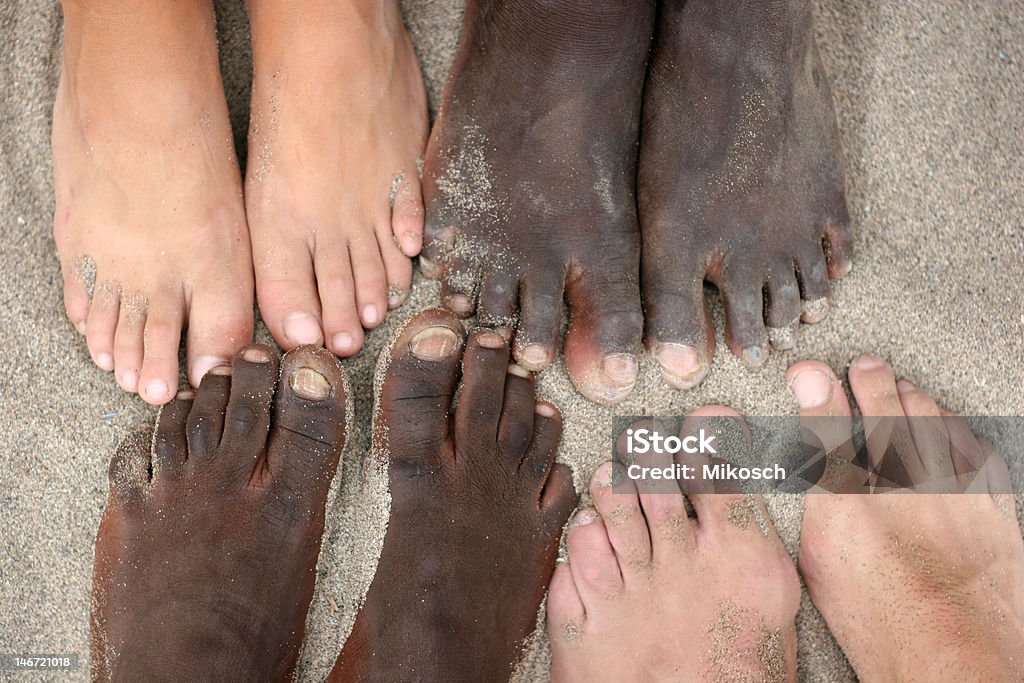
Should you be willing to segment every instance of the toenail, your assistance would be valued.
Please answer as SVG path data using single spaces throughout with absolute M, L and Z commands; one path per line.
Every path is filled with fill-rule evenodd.
M 477 343 L 481 346 L 491 349 L 498 349 L 503 347 L 505 343 L 504 339 L 499 335 L 493 332 L 487 331 L 477 336 Z
M 421 271 L 427 276 L 434 279 L 438 279 L 442 274 L 441 268 L 433 261 L 422 255 L 419 256 Z
M 75 326 L 77 330 L 83 337 L 86 333 L 86 321 L 83 320 L 78 322 Z
M 291 381 L 291 389 L 299 396 L 308 400 L 318 401 L 323 400 L 329 396 L 331 392 L 331 386 L 327 379 L 317 371 L 307 367 L 300 367 L 293 375 Z
M 807 409 L 818 407 L 823 405 L 829 401 L 832 395 L 833 385 L 833 379 L 831 375 L 816 369 L 808 369 L 798 373 L 790 383 L 790 388 L 794 395 L 800 408 Z
M 556 411 L 552 405 L 544 402 L 537 402 L 535 405 L 535 413 L 547 418 L 552 418 L 556 416 Z
M 655 347 L 654 356 L 661 366 L 664 374 L 668 376 L 672 382 L 680 388 L 691 388 L 697 385 L 706 376 L 708 368 L 702 356 L 695 347 L 686 344 L 670 343 L 660 343 Z
M 169 389 L 167 383 L 161 380 L 155 379 L 149 382 L 146 386 L 146 393 L 149 398 L 154 399 L 161 399 L 167 397 L 169 393 Z
M 462 314 L 470 313 L 471 303 L 468 297 L 458 294 L 448 297 L 447 307 L 454 312 Z
M 97 366 L 106 371 L 109 371 L 113 370 L 114 366 L 112 355 L 108 353 L 98 353 L 95 357 L 95 362 Z
M 364 324 L 368 326 L 374 325 L 380 322 L 379 312 L 377 306 L 373 304 L 368 304 L 362 310 L 362 319 Z
M 198 357 L 193 361 L 191 382 L 195 387 L 199 384 L 204 376 L 213 368 L 224 365 L 229 360 L 225 358 L 211 355 L 204 355 Z
M 820 321 L 826 317 L 829 309 L 829 301 L 827 297 L 823 297 L 818 299 L 810 301 L 803 301 L 801 305 L 802 312 L 801 315 L 801 320 L 808 323 L 815 323 Z
M 410 350 L 414 356 L 421 360 L 432 361 L 442 360 L 451 354 L 459 342 L 459 336 L 449 328 L 444 326 L 433 326 L 422 330 L 413 337 L 410 344 Z
M 345 353 L 351 350 L 353 343 L 353 336 L 347 332 L 338 332 L 332 338 L 332 344 L 333 348 L 336 353 Z
M 232 373 L 232 367 L 229 365 L 222 365 L 212 368 L 207 374 L 218 376 L 230 376 Z
M 285 317 L 282 324 L 284 335 L 289 341 L 297 345 L 315 344 L 321 340 L 321 327 L 316 317 L 308 313 L 298 312 Z
M 187 400 L 193 400 L 195 396 L 194 392 L 190 390 L 182 390 L 177 393 L 175 397 L 176 400 L 186 401 Z
M 861 370 L 875 370 L 883 367 L 887 364 L 880 358 L 872 355 L 866 355 L 860 357 L 854 361 L 854 365 Z
M 598 519 L 597 513 L 592 509 L 584 509 L 577 513 L 573 519 L 572 526 L 581 526 L 588 525 L 594 522 Z
M 395 308 L 401 305 L 405 300 L 407 293 L 406 291 L 400 288 L 392 286 L 388 288 L 388 304 L 390 308 Z
M 265 363 L 270 361 L 270 356 L 264 349 L 253 347 L 244 350 L 242 354 L 243 359 L 252 363 Z
M 605 356 L 602 362 L 602 372 L 607 377 L 615 384 L 619 386 L 632 386 L 635 382 L 638 372 L 638 366 L 636 360 L 631 354 L 623 353 L 616 353 Z
M 530 378 L 530 372 L 524 368 L 516 364 L 510 364 L 508 367 L 508 373 L 522 378 Z
M 743 349 L 741 353 L 741 358 L 747 366 L 757 368 L 763 363 L 765 356 L 764 349 L 760 346 L 754 346 Z
M 904 394 L 911 393 L 917 390 L 916 386 L 909 382 L 905 380 L 899 380 L 896 384 L 897 390 L 899 394 Z
M 134 370 L 130 370 L 121 373 L 121 384 L 127 391 L 136 391 L 138 380 L 138 372 Z
M 549 358 L 547 350 L 539 344 L 530 344 L 523 347 L 519 355 L 522 362 L 535 366 L 539 366 L 545 364 Z

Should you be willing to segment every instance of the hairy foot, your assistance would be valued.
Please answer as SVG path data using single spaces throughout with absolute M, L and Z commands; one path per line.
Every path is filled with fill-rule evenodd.
M 405 680 L 486 681 L 507 680 L 526 637 L 533 631 L 542 598 L 554 566 L 561 530 L 577 500 L 568 466 L 553 463 L 561 431 L 561 416 L 552 404 L 535 401 L 532 376 L 517 366 L 509 366 L 509 348 L 501 335 L 481 329 L 465 340 L 462 324 L 447 312 L 428 311 L 411 320 L 393 344 L 389 362 L 378 371 L 379 394 L 374 421 L 375 456 L 387 464 L 390 478 L 391 515 L 377 572 L 351 634 L 333 669 L 331 680 Z M 450 412 L 461 363 L 461 391 L 457 407 Z
M 114 373 L 120 386 L 157 405 L 173 399 L 178 382 L 178 352 L 185 328 L 189 380 L 196 386 L 208 369 L 228 361 L 252 337 L 253 275 L 239 173 L 219 71 L 213 11 L 209 2 L 190 0 L 180 3 L 104 3 L 100 11 L 90 3 L 64 0 L 63 67 L 54 107 L 52 136 L 55 201 L 54 232 L 64 278 L 64 300 L 69 319 L 85 337 L 95 364 Z
M 896 419 L 894 438 L 867 438 L 868 457 L 875 468 L 895 452 L 913 480 L 956 480 L 977 493 L 858 495 L 808 495 L 802 530 L 799 564 L 810 595 L 862 681 L 899 680 L 953 681 L 958 680 L 1017 681 L 1024 679 L 1024 544 L 1011 496 L 997 491 L 1008 491 L 1006 464 L 985 440 L 976 438 L 962 418 L 939 408 L 929 396 L 906 381 L 896 382 L 891 367 L 875 356 L 863 356 L 851 365 L 849 382 L 867 426 L 879 416 Z M 823 444 L 849 448 L 850 408 L 840 382 L 827 365 L 806 361 L 791 367 L 788 374 L 806 426 Z M 935 438 L 934 425 L 943 432 Z
M 844 165 L 829 85 L 813 38 L 810 0 L 752 3 L 736 0 L 670 0 L 659 3 L 658 23 L 646 86 L 638 185 L 643 251 L 642 275 L 647 345 L 660 363 L 666 382 L 681 389 L 697 385 L 708 374 L 715 336 L 704 298 L 705 279 L 717 285 L 725 304 L 728 348 L 752 368 L 762 365 L 770 343 L 780 349 L 793 347 L 798 321 L 818 322 L 827 312 L 828 279 L 850 271 L 852 239 L 845 199 Z
M 196 392 L 184 392 L 162 409 L 152 441 L 148 437 L 125 441 L 110 465 L 110 493 L 96 542 L 90 631 L 94 680 L 288 680 L 295 665 L 313 590 L 328 492 L 345 439 L 346 387 L 340 365 L 326 350 L 306 347 L 288 352 L 281 362 L 278 388 L 278 358 L 268 346 L 248 346 L 236 356 L 232 366 L 212 369 Z
M 541 370 L 554 358 L 560 334 L 563 296 L 569 301 L 571 316 L 565 347 L 566 364 L 576 386 L 586 397 L 609 404 L 621 400 L 634 389 L 642 321 L 638 280 L 640 244 L 634 197 L 636 155 L 643 76 L 653 20 L 653 8 L 618 2 L 506 3 L 474 0 L 467 6 L 461 43 L 428 149 L 424 179 L 427 215 L 424 270 L 443 277 L 443 303 L 459 316 L 477 312 L 482 323 L 515 330 L 514 356 L 528 370 Z
M 252 239 L 257 293 L 261 314 L 278 343 L 286 349 L 302 344 L 324 344 L 336 354 L 347 357 L 363 347 L 364 329 L 379 326 L 388 309 L 402 304 L 409 290 L 412 272 L 410 257 L 418 254 L 422 239 L 423 211 L 419 171 L 428 131 L 426 97 L 419 66 L 396 1 L 370 2 L 347 0 L 343 2 L 248 0 L 253 36 L 254 75 L 246 182 L 246 207 Z
M 739 494 L 689 493 L 696 519 L 688 518 L 683 494 L 674 482 L 633 482 L 620 464 L 606 463 L 595 473 L 590 489 L 595 508 L 578 512 L 568 531 L 569 562 L 556 568 L 547 602 L 547 626 L 552 648 L 552 679 L 559 682 L 600 680 L 765 681 L 773 683 L 796 679 L 795 616 L 801 594 L 795 568 L 776 534 L 759 497 Z M 738 415 L 721 407 L 708 407 L 693 415 Z M 643 464 L 655 467 L 671 466 L 671 456 L 665 455 Z

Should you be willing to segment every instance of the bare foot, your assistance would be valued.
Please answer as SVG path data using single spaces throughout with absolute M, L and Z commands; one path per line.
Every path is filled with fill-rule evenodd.
M 852 240 L 846 204 L 844 165 L 829 85 L 812 34 L 812 12 L 810 0 L 755 3 L 738 0 L 668 0 L 659 3 L 658 24 L 644 94 L 644 114 L 638 182 L 643 254 L 642 274 L 647 344 L 661 365 L 666 382 L 681 389 L 699 384 L 709 371 L 714 345 L 713 329 L 704 298 L 705 278 L 718 286 L 725 304 L 728 347 L 751 368 L 763 364 L 770 343 L 777 348 L 793 347 L 798 321 L 816 322 L 826 315 L 830 278 L 844 274 L 851 268 Z
M 866 439 L 872 467 L 896 452 L 911 475 L 933 481 L 957 480 L 981 493 L 858 495 L 808 495 L 802 531 L 799 565 L 810 594 L 862 681 L 920 680 L 925 681 L 1024 681 L 1024 544 L 1011 496 L 991 492 L 1008 490 L 1007 466 L 988 443 L 974 436 L 963 419 L 939 408 L 929 396 L 906 381 L 896 382 L 891 367 L 875 356 L 863 356 L 853 363 L 848 374 L 851 388 L 866 422 L 879 416 L 896 419 L 896 439 Z M 844 435 L 840 419 L 851 414 L 840 380 L 822 363 L 806 361 L 793 365 L 788 374 L 806 426 L 821 442 L 849 448 L 849 428 Z M 929 425 L 942 425 L 942 437 L 936 439 Z
M 473 332 L 467 341 L 461 323 L 445 311 L 426 311 L 410 321 L 392 345 L 389 361 L 377 371 L 380 389 L 374 422 L 375 455 L 389 465 L 391 514 L 376 575 L 347 642 L 334 667 L 330 680 L 507 681 L 528 635 L 534 630 L 539 607 L 553 569 L 562 528 L 577 501 L 569 468 L 553 462 L 561 431 L 561 416 L 551 403 L 535 401 L 533 378 L 519 367 L 509 365 L 509 349 L 503 338 L 490 330 Z M 451 405 L 461 369 L 461 392 L 453 415 Z
M 419 252 L 422 239 L 423 211 L 418 167 L 425 147 L 428 128 L 425 91 L 418 64 L 396 1 L 345 0 L 341 2 L 249 0 L 253 39 L 254 75 L 246 182 L 246 206 L 252 239 L 257 293 L 261 314 L 278 343 L 286 349 L 302 344 L 324 344 L 335 353 L 347 357 L 363 347 L 364 329 L 379 326 L 388 310 L 401 304 L 409 291 L 412 269 L 410 258 Z
M 270 347 L 250 346 L 239 353 L 231 367 L 220 367 L 207 374 L 197 392 L 183 392 L 161 411 L 152 441 L 148 437 L 125 441 L 112 462 L 110 493 L 97 538 L 91 622 L 93 680 L 290 680 L 297 658 L 314 585 L 327 496 L 345 439 L 346 382 L 337 360 L 325 350 L 306 347 L 289 352 L 280 363 Z
M 196 386 L 208 369 L 226 362 L 252 337 L 253 276 L 241 184 L 219 71 L 213 12 L 209 2 L 110 2 L 98 10 L 90 3 L 64 1 L 64 62 L 53 113 L 54 231 L 64 277 L 64 299 L 69 319 L 86 337 L 91 356 L 98 366 L 114 373 L 119 385 L 158 405 L 173 399 L 178 382 L 178 353 L 185 328 L 189 380 Z
M 635 387 L 642 322 L 638 280 L 640 247 L 635 202 L 636 155 L 644 70 L 654 16 L 654 3 L 590 2 L 526 3 L 474 0 L 468 3 L 460 45 L 430 142 L 424 175 L 427 216 L 424 270 L 443 277 L 443 304 L 462 317 L 476 311 L 484 323 L 515 330 L 514 356 L 528 370 L 543 370 L 555 356 L 561 331 L 563 296 L 572 312 L 564 347 L 567 368 L 578 390 L 590 399 L 610 404 L 624 399 Z
M 596 509 L 578 512 L 568 532 L 569 562 L 556 568 L 547 603 L 547 624 L 552 650 L 553 681 L 639 681 L 662 680 L 703 681 L 794 681 L 796 676 L 795 617 L 801 593 L 794 565 L 775 533 L 759 496 L 705 493 L 688 495 L 697 519 L 688 519 L 682 492 L 674 482 L 633 482 L 619 464 L 606 463 L 594 474 L 590 489 Z M 722 407 L 707 407 L 692 415 L 738 415 Z M 656 467 L 670 466 L 672 456 L 660 456 L 644 464 Z

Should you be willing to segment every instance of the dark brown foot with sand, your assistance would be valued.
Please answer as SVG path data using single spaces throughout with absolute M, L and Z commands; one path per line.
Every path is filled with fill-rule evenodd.
M 111 490 L 97 537 L 91 620 L 91 654 L 94 679 L 132 681 L 155 680 L 289 680 L 297 658 L 313 588 L 327 495 L 344 442 L 346 391 L 341 367 L 326 350 L 301 347 L 279 358 L 268 346 L 249 346 L 235 357 L 232 368 L 220 367 L 208 373 L 194 396 L 184 392 L 162 409 L 152 441 L 147 436 L 125 441 L 110 465 Z
M 928 395 L 908 382 L 895 380 L 892 369 L 878 357 L 863 356 L 849 370 L 850 385 L 865 420 L 866 431 L 878 416 L 895 425 L 893 438 L 867 438 L 867 455 L 873 468 L 895 454 L 915 481 L 951 482 L 966 493 L 863 495 L 808 495 L 802 529 L 799 566 L 811 596 L 862 681 L 1024 681 L 1024 547 L 1004 461 L 986 440 L 975 437 L 963 419 L 938 407 Z M 839 379 L 822 363 L 804 361 L 788 370 L 807 427 L 827 447 L 849 448 L 851 410 Z
M 351 634 L 331 673 L 331 680 L 506 681 L 528 635 L 534 630 L 539 606 L 552 573 L 562 528 L 577 501 L 569 468 L 553 462 L 561 431 L 561 416 L 551 403 L 535 401 L 533 378 L 518 366 L 509 366 L 509 348 L 502 337 L 488 330 L 471 333 L 467 341 L 461 323 L 447 312 L 426 311 L 409 322 L 391 348 L 389 360 L 379 370 L 380 393 L 374 423 L 374 456 L 386 463 L 390 476 L 391 515 L 377 572 Z M 462 365 L 461 394 L 453 412 L 451 405 Z
M 773 683 L 796 680 L 796 643 L 795 620 L 800 591 L 796 570 L 770 522 L 760 497 L 740 494 L 688 493 L 696 518 L 688 517 L 683 493 L 674 481 L 631 481 L 620 464 L 605 463 L 595 474 L 589 486 L 595 508 L 579 511 L 568 531 L 569 561 L 556 569 L 547 601 L 547 627 L 552 649 L 552 681 L 764 681 Z M 707 407 L 693 415 L 729 415 L 738 420 L 737 414 L 720 407 Z M 643 464 L 657 468 L 671 465 L 670 455 Z
M 476 311 L 484 324 L 515 329 L 514 356 L 520 365 L 535 372 L 549 365 L 558 350 L 564 297 L 572 314 L 565 342 L 565 361 L 576 387 L 590 399 L 610 403 L 624 399 L 635 386 L 642 321 L 638 278 L 640 249 L 634 190 L 643 78 L 654 15 L 653 3 L 590 2 L 524 3 L 470 0 L 465 16 L 461 43 L 428 148 L 424 180 L 426 215 L 424 265 L 426 272 L 443 277 L 442 302 L 461 317 Z
M 726 313 L 726 337 L 729 348 L 751 368 L 762 365 L 770 345 L 782 349 L 793 347 L 799 321 L 816 322 L 826 315 L 830 278 L 844 274 L 851 268 L 851 234 L 845 199 L 844 165 L 828 81 L 812 35 L 810 0 L 756 3 L 733 0 L 670 0 L 659 3 L 658 21 L 645 90 L 638 187 L 643 243 L 642 275 L 647 346 L 659 361 L 666 381 L 679 388 L 695 387 L 708 373 L 714 347 L 714 334 L 704 296 L 704 280 L 714 283 L 722 295 Z

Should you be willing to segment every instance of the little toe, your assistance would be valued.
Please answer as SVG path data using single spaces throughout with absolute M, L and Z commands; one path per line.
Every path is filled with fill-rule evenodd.
M 118 383 L 125 391 L 134 392 L 138 391 L 139 377 L 144 358 L 144 334 L 146 318 L 146 310 L 144 297 L 139 296 L 125 295 L 119 313 L 119 318 L 114 339 L 114 356 L 115 376 Z
M 108 282 L 101 282 L 96 287 L 86 323 L 86 339 L 90 354 L 95 364 L 105 371 L 113 371 L 115 366 L 113 353 L 115 332 L 119 318 L 120 292 L 117 286 Z
M 579 632 L 586 618 L 586 611 L 576 586 L 571 567 L 567 562 L 557 564 L 550 583 L 546 605 L 546 617 L 547 631 L 553 650 L 557 653 L 560 648 L 570 644 L 579 637 Z
M 321 322 L 321 309 L 314 272 L 313 260 L 308 245 L 303 240 L 285 240 L 277 244 L 271 254 L 260 255 L 254 246 L 254 262 L 257 297 L 261 316 L 279 345 L 285 350 L 306 344 L 322 344 L 324 339 Z
M 615 552 L 607 533 L 604 521 L 594 509 L 588 508 L 576 512 L 567 533 L 567 543 L 570 568 L 585 609 L 589 613 L 601 607 L 603 603 L 619 594 L 624 588 L 623 579 Z
M 528 449 L 522 460 L 522 470 L 534 481 L 538 491 L 544 486 L 554 463 L 562 432 L 563 423 L 560 411 L 552 403 L 545 401 L 538 401 L 534 404 L 532 436 Z
M 801 321 L 808 323 L 818 323 L 826 317 L 829 307 L 829 289 L 828 274 L 824 254 L 819 242 L 811 245 L 797 258 L 797 262 L 802 299 L 802 308 Z
M 540 506 L 542 512 L 552 533 L 560 533 L 579 501 L 579 495 L 575 488 L 572 470 L 569 466 L 561 463 L 555 463 L 550 468 L 541 497 Z
M 494 442 L 497 438 L 499 423 L 501 418 L 509 355 L 509 349 L 503 337 L 490 330 L 480 329 L 471 333 L 467 340 L 462 363 L 462 387 L 455 415 L 455 435 L 457 443 L 471 443 L 475 441 Z M 505 461 L 514 466 L 518 465 L 522 452 Z
M 317 249 L 315 266 L 319 298 L 322 303 L 322 323 L 327 347 L 338 356 L 345 357 L 352 355 L 362 348 L 364 337 L 363 328 L 356 305 L 354 283 L 350 257 L 346 247 L 325 247 Z
M 745 279 L 740 275 L 723 281 L 721 287 L 726 313 L 726 337 L 728 345 L 733 354 L 740 358 L 748 368 L 755 369 L 762 366 L 767 356 L 767 334 L 764 322 L 764 301 L 761 278 Z
M 521 460 L 534 438 L 535 408 L 535 383 L 532 374 L 517 365 L 508 365 L 502 405 L 502 413 L 498 428 L 498 447 L 511 458 Z
M 83 268 L 78 264 L 83 264 L 87 261 L 81 258 L 69 263 L 66 259 L 61 259 L 61 270 L 64 284 L 63 297 L 66 313 L 71 323 L 80 334 L 84 335 L 86 331 L 90 305 L 89 293 L 83 275 L 79 272 Z
M 152 482 L 158 487 L 177 480 L 183 472 L 188 459 L 188 449 L 186 425 L 193 402 L 194 393 L 190 391 L 181 391 L 168 403 L 162 406 L 158 414 L 152 447 Z
M 310 496 L 313 501 L 325 496 L 345 443 L 347 390 L 345 375 L 337 359 L 323 347 L 304 346 L 289 351 L 281 361 L 281 378 L 275 397 L 272 423 L 267 452 L 267 468 L 278 492 L 285 497 Z
M 584 396 L 599 403 L 612 404 L 622 401 L 634 390 L 639 370 L 636 352 L 640 345 L 643 328 L 639 288 L 634 278 L 624 277 L 614 280 L 598 279 L 588 276 L 571 279 L 567 292 L 571 313 L 571 322 L 566 336 L 565 353 L 566 367 L 575 386 Z
M 186 345 L 189 381 L 193 387 L 198 387 L 206 373 L 212 368 L 228 364 L 240 348 L 252 341 L 253 323 L 252 292 L 248 286 L 222 291 L 212 287 L 197 288 L 190 305 Z
M 230 396 L 232 366 L 226 364 L 211 369 L 204 375 L 196 392 L 188 419 L 187 430 L 190 462 L 202 462 L 211 455 L 221 442 L 227 404 Z
M 248 481 L 258 460 L 263 457 L 269 428 L 271 404 L 278 375 L 278 356 L 271 347 L 263 345 L 248 345 L 233 358 L 229 399 L 226 407 L 221 440 L 215 460 L 211 463 L 220 470 L 225 480 L 231 483 Z
M 117 503 L 121 509 L 139 506 L 143 501 L 149 488 L 150 480 L 152 431 L 131 433 L 119 443 L 108 469 L 110 501 Z
M 604 520 L 609 540 L 616 553 L 624 581 L 627 586 L 639 575 L 647 575 L 651 561 L 651 539 L 634 482 L 626 476 L 625 469 L 616 463 L 606 462 L 597 469 L 590 482 L 590 491 L 595 508 Z
M 173 299 L 150 303 L 144 334 L 144 357 L 139 380 L 139 394 L 146 402 L 157 405 L 163 404 L 172 399 L 177 392 L 178 378 L 178 353 L 181 341 L 182 323 L 182 301 Z
M 560 330 L 563 290 L 563 276 L 558 272 L 555 276 L 541 275 L 526 279 L 520 286 L 520 316 L 514 342 L 514 354 L 518 364 L 530 371 L 538 371 L 543 369 L 553 360 Z
M 704 296 L 703 277 L 693 277 L 684 282 L 679 289 L 644 286 L 645 328 L 646 345 L 660 366 L 663 379 L 671 386 L 678 389 L 689 389 L 701 384 L 710 370 L 715 342 L 714 329 Z
M 387 281 L 379 247 L 375 236 L 369 235 L 353 239 L 349 244 L 349 251 L 352 265 L 356 304 L 363 327 L 369 329 L 377 327 L 383 320 L 388 309 L 387 298 Z
M 413 167 L 404 171 L 398 180 L 398 185 L 395 191 L 392 206 L 391 227 L 394 237 L 404 255 L 410 258 L 414 257 L 420 252 L 423 242 L 424 218 L 424 209 L 421 184 L 417 170 Z
M 768 295 L 766 320 L 768 340 L 773 348 L 781 350 L 791 349 L 795 346 L 797 330 L 801 312 L 800 293 L 798 283 L 792 268 L 789 264 L 785 264 L 775 269 L 768 279 L 767 288 Z

